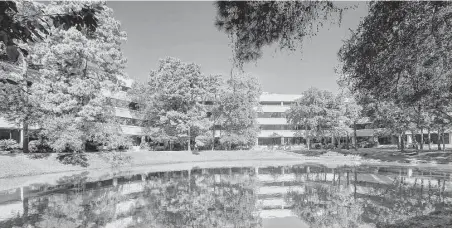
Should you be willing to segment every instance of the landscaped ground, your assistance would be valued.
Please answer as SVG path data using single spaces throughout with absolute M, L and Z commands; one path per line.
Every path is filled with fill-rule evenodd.
M 89 167 L 84 167 L 72 165 L 65 165 L 56 160 L 57 154 L 50 154 L 46 155 L 40 154 L 29 155 L 21 154 L 0 154 L 0 178 L 15 177 L 75 171 L 83 171 L 116 168 L 123 166 L 132 166 L 153 165 L 192 162 L 236 161 L 255 160 L 282 160 L 306 162 L 310 161 L 312 162 L 316 161 L 316 157 L 322 155 L 328 151 L 324 150 L 303 150 L 294 152 L 274 151 L 203 151 L 198 154 L 193 154 L 186 151 L 133 151 L 122 153 L 122 158 L 129 157 L 125 164 L 121 164 L 116 161 L 113 153 L 87 153 Z M 413 151 L 400 152 L 396 149 L 382 149 L 370 148 L 372 149 L 346 150 L 342 150 L 336 151 L 342 154 L 350 156 L 355 155 L 358 157 L 335 157 L 332 162 L 333 163 L 340 161 L 350 161 L 353 159 L 372 159 L 386 162 L 411 163 L 422 163 L 451 164 L 452 160 L 452 156 L 451 149 L 444 151 L 427 150 L 417 153 Z M 317 160 L 328 160 L 330 156 L 325 155 Z M 40 159 L 35 157 L 40 155 Z
M 70 165 L 65 165 L 56 160 L 57 154 L 49 154 L 45 156 L 37 154 L 33 155 L 17 154 L 0 154 L 0 178 L 24 176 L 63 172 L 78 171 L 98 169 L 106 169 L 120 166 L 118 162 L 113 160 L 112 153 L 87 153 L 89 166 L 85 167 Z M 279 152 L 275 151 L 271 152 L 253 151 L 203 151 L 198 154 L 193 154 L 186 151 L 130 151 L 121 153 L 122 157 L 130 157 L 129 163 L 125 163 L 124 166 L 133 166 L 148 165 L 165 164 L 187 162 L 220 161 L 251 160 L 264 160 L 268 159 L 291 160 L 296 160 L 301 158 L 299 155 L 288 152 Z M 40 155 L 40 159 L 35 157 Z
M 389 148 L 359 148 L 357 151 L 353 149 L 347 150 L 333 150 L 346 155 L 356 155 L 361 157 L 365 159 L 373 159 L 388 162 L 411 163 L 428 163 L 445 164 L 452 163 L 452 152 L 451 148 L 448 148 L 444 151 L 439 151 L 434 149 L 430 150 L 426 149 L 418 152 L 413 149 L 406 149 L 403 153 L 395 147 Z M 295 153 L 307 156 L 319 156 L 327 152 L 327 150 L 299 150 L 297 151 L 292 151 Z

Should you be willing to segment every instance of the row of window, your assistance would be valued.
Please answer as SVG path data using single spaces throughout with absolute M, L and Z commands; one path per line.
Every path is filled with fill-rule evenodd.
M 262 105 L 278 106 L 284 105 L 285 106 L 289 106 L 295 103 L 293 102 L 289 102 L 273 101 L 264 101 L 259 103 Z
M 284 118 L 286 117 L 284 112 L 262 112 L 258 113 L 258 118 Z
M 304 126 L 300 125 L 260 125 L 260 129 L 263 130 L 302 130 L 307 129 Z
M 260 129 L 263 130 L 305 130 L 305 126 L 303 125 L 293 126 L 295 125 L 260 125 Z M 357 128 L 357 130 L 366 129 L 371 129 L 373 128 L 369 125 L 358 125 Z M 352 128 L 353 128 L 353 126 L 349 127 Z M 322 126 L 321 128 L 323 128 Z M 327 128 L 326 126 L 325 128 Z M 310 129 L 309 127 L 308 129 Z

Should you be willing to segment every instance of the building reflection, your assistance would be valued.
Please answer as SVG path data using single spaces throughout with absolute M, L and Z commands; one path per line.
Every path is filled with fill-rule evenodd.
M 210 169 L 195 168 L 190 170 L 138 174 L 93 182 L 87 182 L 83 175 L 70 177 L 61 180 L 60 185 L 48 187 L 42 185 L 29 186 L 0 193 L 0 227 L 193 227 L 262 227 L 264 221 L 282 218 L 296 218 L 311 227 L 353 227 L 386 225 L 415 216 L 426 215 L 434 211 L 451 205 L 451 175 L 434 171 L 424 171 L 413 168 L 345 167 L 337 168 L 329 168 L 317 165 L 299 165 L 297 166 L 220 168 Z

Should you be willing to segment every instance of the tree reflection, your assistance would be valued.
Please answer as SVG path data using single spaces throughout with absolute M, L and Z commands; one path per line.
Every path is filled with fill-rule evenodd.
M 287 198 L 293 205 L 293 210 L 298 216 L 312 227 L 359 227 L 364 223 L 361 218 L 362 208 L 356 201 L 349 191 L 343 188 L 326 184 L 315 184 L 307 185 L 304 193 L 288 193 Z
M 305 183 L 305 192 L 301 193 L 293 192 L 289 192 L 286 197 L 286 201 L 292 204 L 293 212 L 312 227 L 341 227 L 382 226 L 391 225 L 414 217 L 427 215 L 435 211 L 443 210 L 448 207 L 447 202 L 451 208 L 451 198 L 446 200 L 442 195 L 444 188 L 439 180 L 436 188 L 429 182 L 424 182 L 420 179 L 416 179 L 413 184 L 406 181 L 405 177 L 396 177 L 392 184 L 373 183 L 358 180 L 356 171 L 352 177 L 347 170 L 345 177 L 341 177 L 346 172 L 339 168 L 333 171 L 333 178 L 332 182 L 326 182 L 326 174 L 313 176 L 314 179 Z M 341 179 L 347 179 L 341 183 Z M 355 179 L 350 182 L 350 178 Z M 352 182 L 353 187 L 349 187 Z
M 376 182 L 376 176 L 367 171 L 360 174 L 355 168 L 340 168 L 334 169 L 306 167 L 262 169 L 265 174 L 281 174 L 263 182 L 254 170 L 244 168 L 222 169 L 196 169 L 189 171 L 165 172 L 149 174 L 146 179 L 141 175 L 83 184 L 76 179 L 72 182 L 64 182 L 68 189 L 53 188 L 52 194 L 46 193 L 40 196 L 23 198 L 23 213 L 16 217 L 0 223 L 0 227 L 103 227 L 107 226 L 130 227 L 262 227 L 262 221 L 260 217 L 260 203 L 271 195 L 282 195 L 274 191 L 284 190 L 286 205 L 277 208 L 291 208 L 293 212 L 311 227 L 384 227 L 423 216 L 447 209 L 451 209 L 451 188 L 446 189 L 445 179 L 435 180 L 427 177 L 409 178 L 396 174 L 385 182 Z M 271 187 L 271 193 L 260 192 L 264 186 Z M 124 225 L 116 225 L 123 219 L 131 219 Z M 133 186 L 131 190 L 125 189 L 129 184 Z M 294 179 L 294 181 L 279 181 L 283 179 Z M 266 206 L 267 211 L 275 206 Z M 295 190 L 290 186 L 299 186 Z
M 143 193 L 139 197 L 145 200 L 144 206 L 135 213 L 134 227 L 256 227 L 260 226 L 259 218 L 255 215 L 256 209 L 255 205 L 256 201 L 256 196 L 254 195 L 253 186 L 250 182 L 238 183 L 234 182 L 231 176 L 224 176 L 221 178 L 227 178 L 217 182 L 213 175 L 204 174 L 192 176 L 190 179 L 171 179 L 167 182 L 154 184 L 150 182 Z

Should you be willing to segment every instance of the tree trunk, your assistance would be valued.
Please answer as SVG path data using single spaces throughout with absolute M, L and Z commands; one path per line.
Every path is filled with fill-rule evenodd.
M 404 152 L 404 148 L 405 144 L 404 139 L 404 132 L 400 134 L 399 138 L 400 142 L 399 140 L 401 152 Z
M 354 137 L 353 135 L 354 139 L 354 148 L 357 152 L 357 147 L 358 149 L 357 144 L 358 146 L 357 141 L 357 133 L 356 122 L 354 122 Z
M 412 148 L 415 144 L 416 148 L 417 151 L 418 149 L 418 145 L 416 144 L 417 142 L 415 135 L 413 131 L 411 131 L 412 141 Z M 414 140 L 416 142 L 414 145 Z
M 430 128 L 428 128 L 428 129 L 428 149 L 431 150 L 431 138 L 430 133 L 431 135 Z
M 347 132 L 346 141 L 346 149 L 349 150 L 349 135 Z
M 420 141 L 420 150 L 423 150 L 424 140 L 423 132 L 423 128 L 421 128 L 420 131 L 421 140 Z
M 402 139 L 401 134 L 398 135 L 397 148 L 400 149 L 401 149 L 401 143 Z
M 29 153 L 29 135 L 28 124 L 27 120 L 24 120 L 23 123 L 23 152 L 25 153 Z
M 438 151 L 439 150 L 441 150 L 441 133 L 440 129 L 438 129 L 437 138 Z
M 442 139 L 441 138 L 442 142 L 442 146 L 443 144 L 442 149 L 444 152 L 445 150 L 445 142 L 444 138 L 445 140 L 444 133 L 444 129 L 442 129 L 442 137 L 441 135 Z
M 311 148 L 311 146 L 310 137 L 307 137 L 307 147 L 309 151 Z
M 214 152 L 215 148 L 215 124 L 214 122 L 213 131 L 213 137 L 212 142 L 213 140 L 212 145 L 212 149 Z
M 190 125 L 188 128 L 188 151 L 191 151 L 190 141 L 191 141 L 190 129 Z

